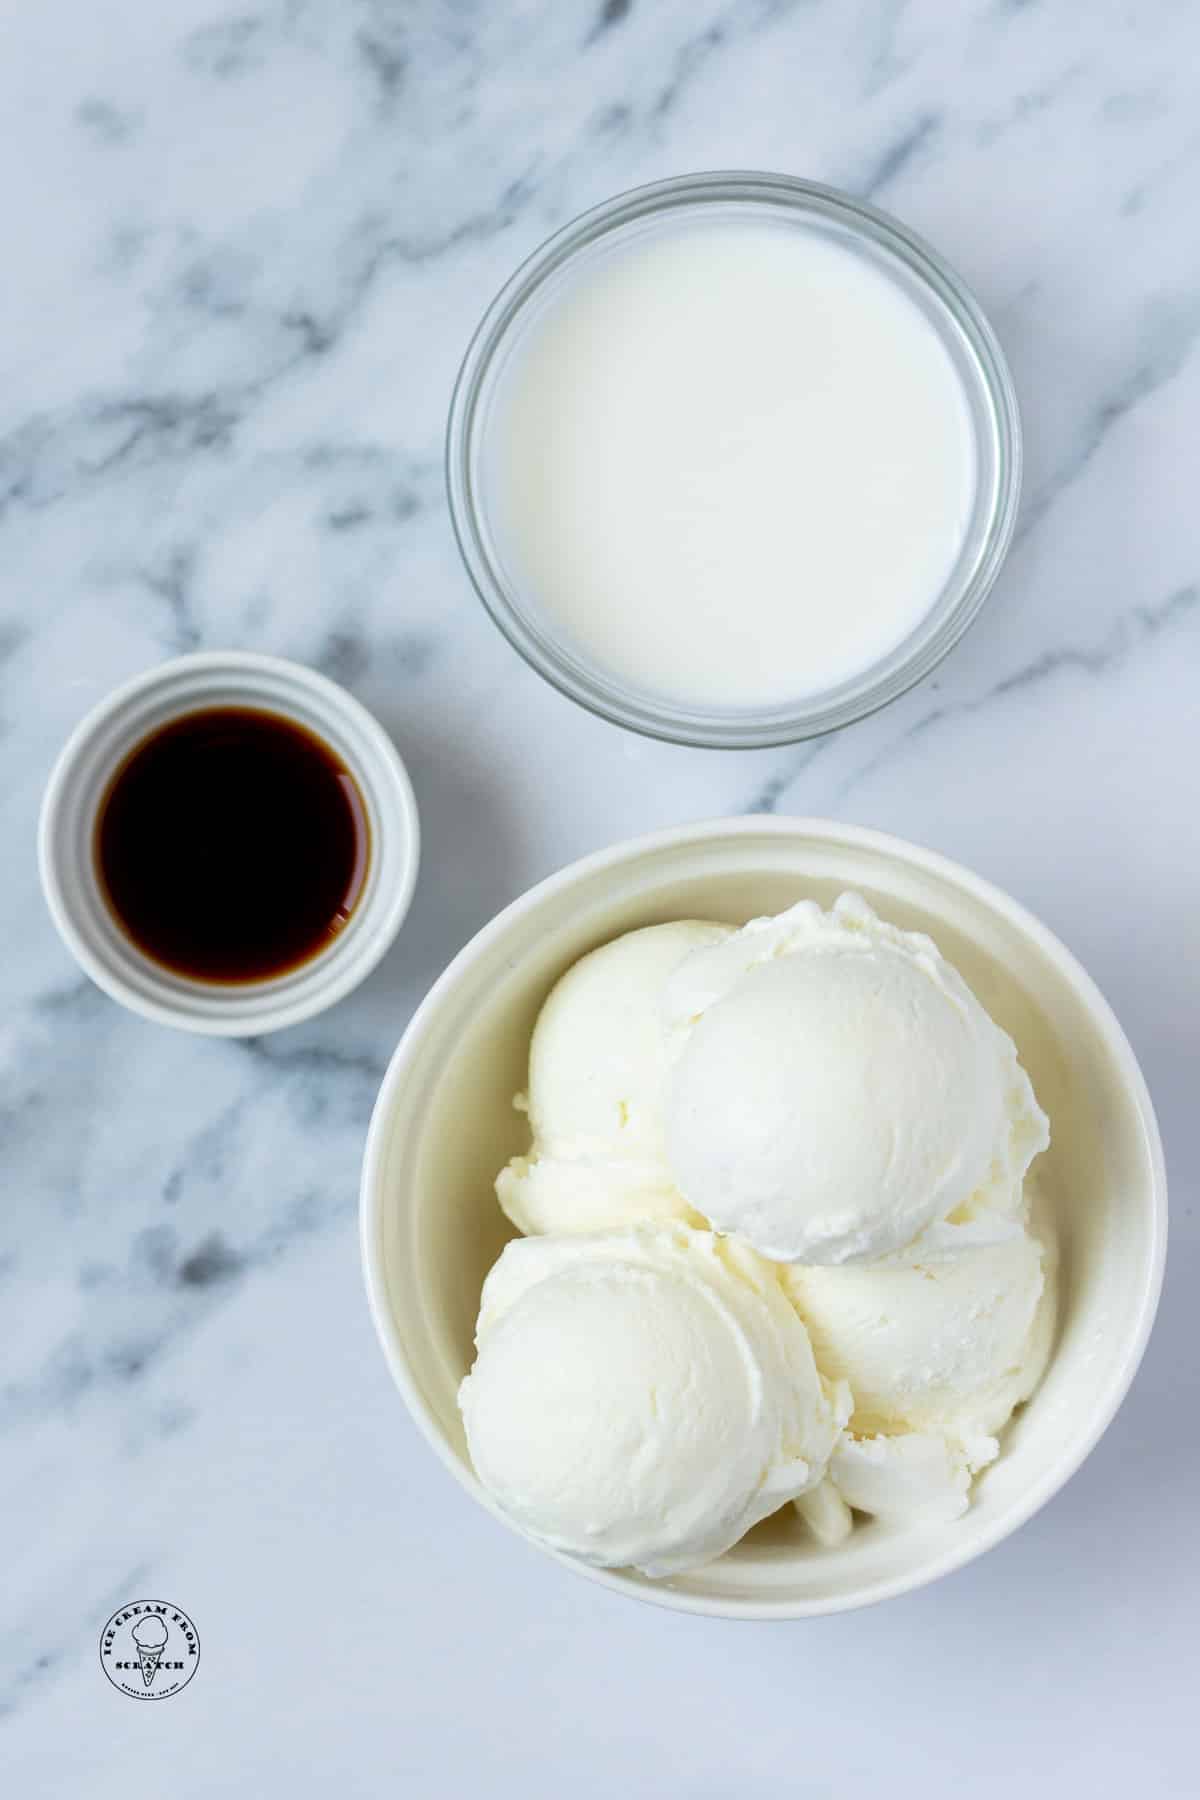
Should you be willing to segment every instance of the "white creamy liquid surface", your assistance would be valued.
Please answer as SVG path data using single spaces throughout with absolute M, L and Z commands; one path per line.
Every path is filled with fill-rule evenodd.
M 966 395 L 948 353 L 914 301 L 862 257 L 804 225 L 726 219 L 682 223 L 582 261 L 525 330 L 498 378 L 483 428 L 480 474 L 495 545 L 517 595 L 576 653 L 644 692 L 703 708 L 762 708 L 819 693 L 869 667 L 903 641 L 936 601 L 964 543 L 976 484 L 975 444 Z

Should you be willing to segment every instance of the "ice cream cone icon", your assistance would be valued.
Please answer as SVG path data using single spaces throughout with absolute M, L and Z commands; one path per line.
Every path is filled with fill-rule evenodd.
M 144 1685 L 149 1688 L 153 1681 L 166 1644 L 168 1634 L 166 1625 L 160 1617 L 152 1615 L 137 1621 L 133 1627 L 132 1634 L 135 1644 Z

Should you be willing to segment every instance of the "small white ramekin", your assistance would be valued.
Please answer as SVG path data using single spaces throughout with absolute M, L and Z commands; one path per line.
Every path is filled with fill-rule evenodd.
M 512 1093 L 525 1085 L 531 1027 L 552 984 L 584 952 L 632 928 L 689 916 L 739 922 L 810 896 L 828 905 L 843 888 L 858 889 L 889 921 L 929 932 L 1016 1042 L 1051 1122 L 1053 1145 L 1035 1166 L 1059 1225 L 1062 1259 L 1058 1344 L 1044 1381 L 1004 1434 L 1003 1456 L 978 1480 L 969 1512 L 953 1523 L 905 1529 L 864 1522 L 839 1549 L 821 1549 L 808 1539 L 789 1508 L 709 1566 L 658 1582 L 628 1570 L 596 1570 L 565 1556 L 566 1565 L 626 1595 L 686 1611 L 730 1618 L 795 1618 L 844 1610 L 901 1594 L 962 1566 L 1001 1541 L 1048 1501 L 1077 1469 L 1113 1418 L 1141 1359 L 1157 1305 L 1166 1241 L 1166 1182 L 1161 1144 L 1149 1095 L 1130 1046 L 1100 992 L 1065 947 L 1013 899 L 946 859 L 883 834 L 826 821 L 754 817 L 670 830 L 594 855 L 563 870 L 510 905 L 464 948 L 419 1008 L 388 1069 L 370 1126 L 362 1178 L 362 1248 L 369 1303 L 387 1362 L 417 1425 L 459 1482 L 494 1513 L 470 1465 L 456 1402 L 457 1387 L 473 1358 L 472 1338 L 482 1279 L 510 1233 L 492 1192 L 495 1172 L 528 1142 L 528 1123 L 511 1108 Z
M 155 1022 L 210 1035 L 250 1036 L 296 1024 L 342 999 L 373 970 L 394 940 L 410 904 L 420 855 L 417 808 L 407 772 L 391 740 L 371 714 L 339 685 L 299 664 L 256 654 L 228 651 L 186 655 L 139 675 L 110 694 L 78 724 L 51 772 L 40 815 L 38 852 L 42 885 L 52 918 L 66 945 L 89 976 L 117 1002 Z M 354 777 L 366 809 L 370 836 L 369 864 L 363 891 L 345 928 L 319 954 L 285 974 L 258 982 L 210 983 L 175 974 L 140 951 L 119 927 L 104 897 L 96 867 L 94 842 L 98 811 L 112 776 L 135 745 L 170 721 L 210 707 L 245 707 L 275 713 L 307 729 L 328 744 Z

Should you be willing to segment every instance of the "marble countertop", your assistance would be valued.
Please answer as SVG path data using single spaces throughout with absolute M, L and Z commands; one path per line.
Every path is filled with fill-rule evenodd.
M 0 295 L 3 839 L 0 1522 L 3 1526 L 0 1757 L 15 1794 L 117 1800 L 139 1784 L 179 1796 L 519 1793 L 528 1796 L 821 1794 L 1194 1793 L 1195 1755 L 1187 1695 L 1197 1593 L 1197 1280 L 1200 552 L 1196 441 L 1200 402 L 1200 16 L 1181 3 L 1066 8 L 1017 0 L 666 0 L 174 2 L 51 0 L 10 13 L 0 78 L 8 278 Z M 415 1003 L 467 936 L 528 884 L 580 853 L 661 824 L 750 811 L 828 814 L 903 834 L 968 863 L 1038 912 L 1097 976 L 1142 1058 L 1167 1139 L 1174 1231 L 1163 1310 L 1141 1374 L 1106 1440 L 1060 1497 L 1011 1541 L 944 1583 L 871 1612 L 792 1626 L 733 1626 L 633 1607 L 521 1547 L 456 1489 L 411 1427 L 374 1344 L 359 1283 L 355 1223 L 358 1154 L 382 1068 Z M 483 616 L 455 556 L 442 492 L 441 432 L 456 361 L 487 298 L 525 253 L 578 210 L 636 182 L 712 166 L 783 168 L 870 195 L 932 239 L 978 290 L 1009 355 L 1024 409 L 1028 475 L 1018 544 L 981 620 L 933 679 L 877 717 L 816 745 L 744 755 L 682 750 L 629 737 L 574 708 L 525 670 Z M 41 905 L 31 844 L 42 783 L 65 733 L 115 681 L 183 649 L 229 645 L 298 657 L 340 678 L 387 723 L 411 768 L 425 827 L 425 863 L 409 927 L 362 991 L 310 1026 L 253 1043 L 204 1042 L 126 1016 L 78 974 Z M 199 1679 L 166 1706 L 133 1707 L 102 1679 L 96 1636 L 115 1605 L 149 1591 L 186 1606 L 205 1645 Z

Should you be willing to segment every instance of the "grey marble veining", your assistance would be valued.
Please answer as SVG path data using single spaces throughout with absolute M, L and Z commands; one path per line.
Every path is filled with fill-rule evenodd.
M 762 1793 L 791 1765 L 824 1793 L 937 1784 L 967 1767 L 977 1795 L 1038 1791 L 1033 1766 L 1101 1796 L 1144 1783 L 1143 1748 L 1153 1741 L 1168 1795 L 1190 1791 L 1180 1680 L 1194 1551 L 1197 1365 L 1187 1288 L 1197 1275 L 1195 1073 L 1200 1002 L 1197 674 L 1200 669 L 1200 514 L 1194 494 L 1200 391 L 1200 19 L 1184 4 L 1075 8 L 1015 0 L 474 1 L 290 0 L 230 10 L 209 0 L 85 9 L 49 0 L 10 16 L 0 70 L 7 278 L 0 299 L 0 830 L 4 847 L 0 1111 L 5 1203 L 0 1235 L 0 1519 L 4 1526 L 0 1758 L 24 1794 L 114 1797 L 149 1770 L 179 1795 L 211 1795 L 234 1769 L 249 1792 L 466 1793 L 486 1781 L 527 1795 Z M 1013 890 L 1076 949 L 1114 1002 L 1146 1066 L 1168 1139 L 1177 1226 L 1163 1317 L 1130 1403 L 1085 1471 L 1019 1538 L 942 1588 L 810 1631 L 729 1630 L 628 1608 L 522 1551 L 458 1494 L 408 1424 L 370 1336 L 356 1268 L 358 1158 L 374 1092 L 407 1016 L 449 958 L 506 900 L 573 856 L 644 829 L 704 815 L 831 812 L 929 842 Z M 785 168 L 865 193 L 933 240 L 979 292 L 1010 357 L 1025 419 L 1026 494 L 1014 553 L 982 618 L 936 675 L 872 720 L 820 743 L 740 756 L 688 751 L 629 738 L 572 708 L 524 669 L 480 613 L 451 543 L 440 472 L 445 408 L 462 349 L 494 289 L 547 232 L 618 189 L 688 169 Z M 229 645 L 299 657 L 343 681 L 380 715 L 410 763 L 425 828 L 425 865 L 409 925 L 373 980 L 322 1020 L 266 1040 L 226 1045 L 163 1032 L 123 1015 L 77 974 L 40 904 L 32 846 L 40 790 L 62 738 L 110 685 L 181 650 Z M 134 1709 L 102 1681 L 94 1643 L 106 1613 L 144 1589 L 178 1600 L 197 1617 L 206 1663 L 187 1695 Z M 846 1695 L 868 1692 L 879 1710 L 869 1742 Z M 718 1734 L 671 1733 L 683 1713 L 726 1721 Z

